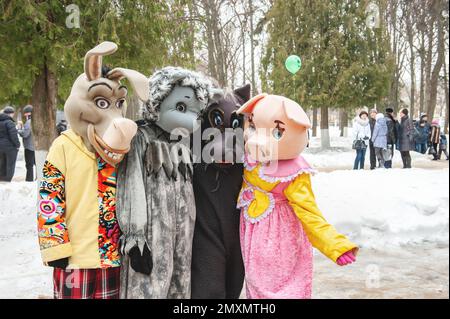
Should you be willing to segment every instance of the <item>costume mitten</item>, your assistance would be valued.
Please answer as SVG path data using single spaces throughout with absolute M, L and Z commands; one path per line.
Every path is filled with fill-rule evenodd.
M 130 260 L 131 268 L 136 272 L 142 273 L 143 274 L 150 275 L 151 272 L 153 267 L 152 256 L 151 252 L 147 246 L 148 245 L 144 245 L 142 256 L 141 254 L 138 246 L 131 248 L 128 254 L 130 258 Z
M 61 259 L 56 260 L 49 262 L 48 261 L 48 266 L 56 268 L 64 269 L 65 270 L 68 265 L 69 258 L 63 258 Z
M 337 259 L 336 263 L 341 266 L 342 266 L 353 263 L 355 260 L 356 262 L 356 258 L 352 251 L 349 251 L 343 254 Z

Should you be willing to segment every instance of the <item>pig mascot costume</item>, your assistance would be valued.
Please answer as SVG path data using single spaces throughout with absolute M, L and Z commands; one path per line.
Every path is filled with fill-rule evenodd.
M 38 210 L 38 233 L 42 259 L 46 265 L 54 267 L 54 297 L 60 299 L 76 298 L 91 299 L 111 299 L 119 297 L 120 270 L 120 257 L 118 245 L 120 231 L 116 216 L 115 196 L 116 192 L 116 166 L 123 158 L 130 148 L 130 143 L 137 130 L 136 124 L 132 121 L 124 118 L 127 88 L 119 82 L 126 77 L 137 94 L 145 102 L 148 98 L 148 79 L 143 75 L 133 70 L 118 68 L 110 70 L 102 66 L 102 57 L 114 53 L 117 49 L 117 45 L 111 42 L 103 42 L 88 52 L 85 57 L 84 72 L 76 79 L 64 108 L 71 129 L 64 132 L 53 143 L 50 149 L 43 168 L 43 177 L 40 183 Z
M 314 171 L 300 155 L 308 143 L 307 130 L 310 126 L 310 122 L 302 108 L 296 102 L 281 96 L 262 94 L 253 98 L 241 107 L 236 113 L 246 115 L 244 138 L 246 154 L 244 164 L 244 179 L 237 206 L 241 209 L 241 224 L 240 228 L 241 246 L 245 269 L 247 298 L 283 299 L 292 298 L 311 298 L 313 265 L 312 247 L 317 248 L 334 262 L 341 265 L 353 262 L 358 248 L 325 220 L 316 204 L 311 185 L 310 176 Z

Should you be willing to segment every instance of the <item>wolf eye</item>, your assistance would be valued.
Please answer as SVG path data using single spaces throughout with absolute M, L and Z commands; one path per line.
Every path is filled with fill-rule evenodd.
M 125 102 L 125 99 L 121 98 L 123 99 L 118 99 L 120 100 L 116 101 L 116 107 L 120 109 L 121 108 L 122 108 Z
M 96 106 L 102 109 L 106 109 L 110 106 L 110 102 L 106 99 L 102 97 L 95 99 L 95 102 Z
M 280 128 L 275 128 L 274 130 L 273 128 L 272 134 L 275 139 L 280 140 L 283 134 L 283 130 L 278 129 Z
M 185 113 L 187 109 L 187 108 L 186 104 L 182 102 L 178 102 L 176 105 L 176 110 L 180 112 Z

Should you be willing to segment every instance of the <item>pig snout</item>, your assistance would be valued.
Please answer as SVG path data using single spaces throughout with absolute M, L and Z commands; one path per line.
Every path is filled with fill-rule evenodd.
M 137 127 L 136 123 L 131 120 L 124 118 L 118 118 L 113 120 L 104 133 L 101 137 L 104 143 L 109 146 L 113 150 L 127 150 L 130 146 L 131 141 L 137 131 Z

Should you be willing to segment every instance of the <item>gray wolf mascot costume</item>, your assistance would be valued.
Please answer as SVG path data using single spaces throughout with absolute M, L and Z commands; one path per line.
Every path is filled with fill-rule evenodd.
M 182 130 L 186 137 L 192 133 L 195 121 L 208 105 L 222 96 L 221 91 L 213 88 L 211 81 L 202 75 L 188 70 L 168 66 L 150 77 L 150 98 L 143 109 L 143 120 L 138 123 L 138 131 L 132 142 L 130 151 L 119 168 L 118 177 L 117 204 L 118 220 L 122 231 L 121 242 L 122 261 L 121 284 L 121 298 L 191 298 L 191 266 L 192 244 L 196 211 L 192 181 L 193 167 L 190 147 L 171 138 L 171 133 L 177 135 Z

